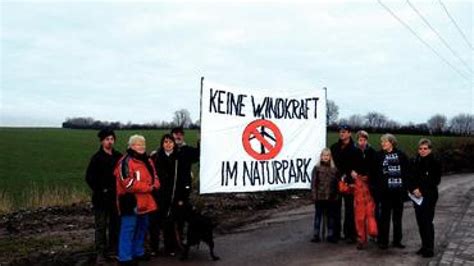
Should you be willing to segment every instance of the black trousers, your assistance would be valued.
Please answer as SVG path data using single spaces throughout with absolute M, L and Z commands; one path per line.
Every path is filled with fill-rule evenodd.
M 344 237 L 347 239 L 351 239 L 356 240 L 357 236 L 355 227 L 354 204 L 354 195 L 343 195 L 335 204 L 334 220 L 334 238 L 339 239 L 340 237 L 341 229 L 343 229 Z M 342 203 L 344 201 L 344 219 L 343 223 L 341 221 Z
M 335 240 L 339 240 L 341 236 L 341 234 L 340 236 L 342 226 L 341 221 L 341 215 L 342 203 L 342 199 L 343 198 L 339 197 L 334 206 L 335 210 L 334 211 L 334 231 L 333 236 Z
M 118 242 L 118 237 L 120 225 L 120 221 L 116 208 L 112 207 L 108 209 L 94 209 L 95 227 L 95 242 L 96 250 L 98 255 L 106 256 L 110 254 L 117 254 Z
M 157 252 L 159 248 L 160 236 L 160 224 L 161 222 L 160 215 L 159 211 L 155 211 L 149 214 L 149 226 L 148 231 L 149 229 L 150 248 L 152 251 Z
M 160 237 L 160 233 L 162 233 L 164 242 L 164 249 L 165 253 L 172 252 L 176 252 L 178 247 L 176 229 L 176 223 L 175 219 L 171 214 L 169 217 L 167 211 L 169 207 L 161 209 L 150 214 L 150 223 L 149 227 L 150 243 L 150 250 L 157 252 L 159 249 Z
M 345 238 L 348 239 L 356 240 L 357 236 L 355 226 L 354 205 L 354 196 L 352 195 L 343 195 L 344 207 L 344 225 L 343 229 Z
M 421 205 L 414 204 L 416 217 L 417 222 L 422 244 L 422 248 L 426 251 L 433 252 L 434 248 L 434 233 L 435 235 L 433 220 L 434 220 L 436 201 L 437 203 L 437 198 L 431 199 L 425 197 Z
M 388 193 L 381 200 L 381 211 L 379 236 L 378 240 L 380 244 L 384 245 L 388 245 L 389 238 L 390 220 L 392 220 L 393 226 L 393 243 L 397 244 L 401 243 L 402 237 L 402 226 L 403 204 L 403 200 L 401 196 L 396 194 Z
M 381 211 L 381 204 L 379 199 L 374 199 L 375 208 L 374 211 L 374 216 L 377 224 L 377 228 L 380 228 Z

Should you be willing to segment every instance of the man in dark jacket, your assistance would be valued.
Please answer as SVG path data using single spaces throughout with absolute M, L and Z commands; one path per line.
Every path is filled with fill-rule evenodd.
M 200 156 L 199 140 L 198 143 L 198 147 L 196 148 L 187 145 L 184 139 L 185 132 L 182 127 L 177 127 L 172 129 L 171 133 L 175 141 L 176 145 L 176 157 L 179 162 L 178 171 L 178 177 L 176 185 L 176 189 L 175 198 L 180 199 L 177 203 L 178 205 L 176 211 L 176 221 L 178 225 L 179 233 L 182 239 L 183 235 L 185 208 L 187 206 L 189 206 L 189 198 L 192 191 L 192 164 L 199 162 Z
M 418 154 L 411 162 L 411 173 L 408 184 L 408 191 L 418 198 L 424 198 L 420 205 L 414 203 L 415 213 L 421 239 L 422 245 L 417 254 L 421 255 L 424 257 L 434 257 L 434 242 L 435 232 L 433 223 L 435 212 L 435 208 L 438 198 L 438 186 L 441 180 L 441 169 L 442 169 L 440 161 L 431 153 L 432 149 L 431 141 L 423 138 L 419 141 L 418 148 Z
M 185 202 L 185 203 L 189 200 L 189 196 L 192 190 L 192 164 L 199 162 L 200 154 L 199 144 L 197 148 L 195 148 L 190 146 L 185 143 L 184 138 L 185 133 L 182 127 L 172 128 L 171 134 L 173 135 L 176 145 L 177 156 L 180 164 L 178 175 L 179 175 L 178 182 L 176 189 L 176 194 L 179 195 L 178 198 L 182 198 Z
M 104 263 L 107 257 L 115 256 L 117 249 L 117 241 L 119 226 L 119 221 L 116 203 L 116 182 L 114 174 L 114 167 L 121 157 L 123 155 L 113 148 L 116 137 L 114 131 L 106 128 L 101 130 L 98 134 L 101 144 L 99 150 L 92 156 L 86 172 L 86 180 L 92 191 L 92 201 L 95 220 L 95 242 L 97 254 L 97 263 L 100 264 Z
M 175 210 L 178 206 L 178 202 L 183 201 L 180 195 L 176 195 L 176 188 L 178 181 L 178 176 L 180 164 L 177 157 L 176 146 L 173 136 L 170 134 L 166 134 L 161 138 L 160 145 L 151 157 L 155 165 L 161 186 L 159 191 L 154 196 L 159 206 L 159 210 L 152 215 L 150 229 L 150 244 L 152 251 L 152 255 L 158 254 L 160 235 L 160 228 L 163 234 L 164 246 L 164 251 L 166 255 L 175 256 L 180 243 L 177 243 L 175 228 Z
M 354 143 L 351 134 L 351 127 L 347 125 L 341 125 L 339 128 L 339 141 L 331 146 L 331 151 L 336 167 L 349 185 L 353 185 L 354 183 L 351 176 L 352 171 L 356 170 L 356 168 L 361 156 Z M 344 220 L 344 236 L 349 243 L 355 243 L 357 238 L 354 220 L 354 197 L 350 194 L 343 194 L 344 207 L 345 211 Z M 338 210 L 336 210 L 336 215 L 334 229 L 334 235 L 336 239 L 340 237 L 341 223 L 341 211 L 342 203 L 339 199 L 338 206 Z

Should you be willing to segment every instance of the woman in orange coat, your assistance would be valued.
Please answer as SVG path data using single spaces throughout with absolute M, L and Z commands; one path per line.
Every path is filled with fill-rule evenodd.
M 129 148 L 126 155 L 122 157 L 115 169 L 115 174 L 117 182 L 117 196 L 119 213 L 121 217 L 121 223 L 119 241 L 119 263 L 124 264 L 133 263 L 134 260 L 146 260 L 144 249 L 144 242 L 145 236 L 148 230 L 148 214 L 158 209 L 151 191 L 159 189 L 160 184 L 152 162 L 147 156 L 146 152 L 145 137 L 138 135 L 132 135 L 129 140 Z

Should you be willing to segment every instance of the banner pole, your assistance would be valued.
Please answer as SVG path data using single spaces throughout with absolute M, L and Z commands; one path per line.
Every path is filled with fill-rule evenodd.
M 204 77 L 202 75 L 201 79 L 200 92 L 200 113 L 199 117 L 200 123 L 200 127 L 201 129 L 202 121 L 202 108 L 203 108 L 202 104 L 203 88 Z
M 199 147 L 200 157 L 198 158 L 202 158 L 202 150 L 200 146 L 200 142 L 201 136 L 200 137 L 202 125 L 202 117 L 203 99 L 203 88 L 204 76 L 201 77 L 200 92 L 200 113 L 199 118 L 200 122 L 199 131 L 199 140 L 198 138 L 199 144 L 198 143 Z M 203 195 L 201 193 L 201 186 L 202 188 L 201 181 L 201 169 L 199 172 L 199 178 L 197 191 L 199 195 Z
M 325 95 L 326 109 L 326 126 L 328 126 L 327 115 L 327 87 L 323 87 L 324 92 L 325 90 Z
M 323 89 L 325 92 L 325 99 L 326 111 L 325 109 L 326 114 L 324 118 L 326 121 L 326 130 L 325 134 L 326 132 L 325 141 L 327 147 L 328 145 L 328 126 L 329 126 L 327 117 L 328 117 L 327 111 L 328 111 L 327 103 L 328 105 L 327 96 L 327 87 L 323 87 Z

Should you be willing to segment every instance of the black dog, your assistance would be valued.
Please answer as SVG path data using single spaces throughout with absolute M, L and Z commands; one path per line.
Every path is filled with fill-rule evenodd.
M 214 225 L 209 217 L 203 215 L 198 212 L 191 206 L 185 208 L 184 219 L 187 224 L 187 237 L 186 242 L 183 246 L 183 252 L 181 258 L 182 260 L 186 260 L 188 257 L 189 250 L 191 246 L 198 245 L 201 241 L 207 244 L 209 248 L 211 258 L 215 261 L 221 259 L 214 254 L 214 248 L 213 231 Z

